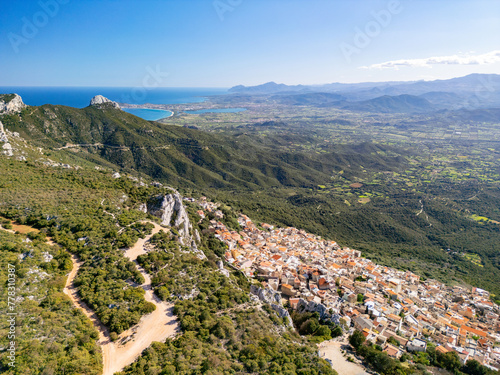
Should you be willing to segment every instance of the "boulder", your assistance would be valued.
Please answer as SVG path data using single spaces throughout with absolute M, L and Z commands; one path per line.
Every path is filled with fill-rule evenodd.
M 11 144 L 9 143 L 4 143 L 2 147 L 3 151 L 4 149 L 3 153 L 8 156 L 13 156 L 13 149 Z

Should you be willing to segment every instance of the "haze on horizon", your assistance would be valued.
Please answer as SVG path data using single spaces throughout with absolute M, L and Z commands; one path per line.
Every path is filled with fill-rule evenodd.
M 471 2 L 466 0 L 420 1 L 396 0 L 353 1 L 249 0 L 136 1 L 96 0 L 81 2 L 66 0 L 42 0 L 4 3 L 0 19 L 0 85 L 5 86 L 132 86 L 147 85 L 165 87 L 230 87 L 236 85 L 256 85 L 271 81 L 288 84 L 314 84 L 447 79 L 474 73 L 500 73 L 500 2 L 489 0 Z

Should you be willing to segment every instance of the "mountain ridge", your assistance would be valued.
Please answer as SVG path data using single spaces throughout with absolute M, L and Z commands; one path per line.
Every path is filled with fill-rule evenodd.
M 392 96 L 407 95 L 424 95 L 434 92 L 447 93 L 445 104 L 449 106 L 469 108 L 490 107 L 500 106 L 500 74 L 480 74 L 476 73 L 460 77 L 429 81 L 403 81 L 348 83 L 335 83 L 315 85 L 289 85 L 270 82 L 255 86 L 237 85 L 228 90 L 232 94 L 263 95 L 277 95 L 295 93 L 334 93 L 344 96 L 348 102 L 357 102 L 367 100 L 386 95 Z M 442 101 L 445 94 L 441 94 Z
M 328 179 L 332 169 L 350 169 L 349 165 L 380 163 L 390 170 L 395 161 L 366 154 L 363 162 L 354 154 L 345 153 L 342 148 L 335 152 L 314 156 L 270 149 L 248 139 L 217 135 L 174 125 L 167 125 L 147 121 L 111 106 L 89 106 L 81 109 L 54 105 L 44 105 L 25 108 L 17 115 L 6 114 L 1 117 L 4 127 L 45 148 L 83 150 L 89 159 L 95 162 L 107 161 L 115 164 L 118 168 L 129 171 L 136 170 L 160 178 L 171 184 L 184 184 L 217 188 L 243 186 L 247 187 L 312 186 Z

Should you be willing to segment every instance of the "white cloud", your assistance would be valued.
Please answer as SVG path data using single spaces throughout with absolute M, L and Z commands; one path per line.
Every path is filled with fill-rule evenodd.
M 500 50 L 496 50 L 487 53 L 476 55 L 469 54 L 433 57 L 418 59 L 405 59 L 389 61 L 373 65 L 360 67 L 362 69 L 375 69 L 394 68 L 396 69 L 403 66 L 420 67 L 430 66 L 439 64 L 456 65 L 482 65 L 500 62 Z

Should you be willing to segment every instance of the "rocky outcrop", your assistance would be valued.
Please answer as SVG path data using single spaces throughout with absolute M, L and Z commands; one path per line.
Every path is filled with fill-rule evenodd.
M 23 103 L 21 96 L 15 94 L 2 94 L 0 97 L 0 114 L 8 114 L 17 113 L 28 106 Z
M 2 122 L 0 120 L 0 142 L 4 143 L 9 141 L 8 140 L 7 135 L 3 126 Z
M 147 210 L 147 204 L 143 203 L 139 205 L 138 210 L 144 213 L 145 213 L 149 212 Z
M 224 262 L 223 264 L 222 260 L 218 260 L 220 261 L 217 261 L 217 266 L 219 270 L 225 277 L 229 278 L 230 276 L 230 274 L 228 270 L 224 267 Z
M 117 102 L 112 101 L 105 97 L 101 95 L 97 95 L 92 98 L 90 102 L 90 106 L 94 106 L 99 108 L 103 108 L 110 107 L 120 109 L 120 107 Z
M 281 293 L 277 292 L 270 288 L 263 289 L 255 285 L 250 285 L 250 293 L 258 297 L 259 300 L 270 305 L 273 310 L 277 312 L 280 318 L 286 318 L 287 324 L 289 327 L 293 327 L 292 320 L 288 311 L 282 306 L 281 301 Z
M 157 196 L 148 202 L 147 207 L 147 211 L 154 216 L 158 217 L 162 220 L 161 225 L 168 226 L 172 226 L 178 228 L 179 235 L 182 237 L 190 237 L 190 231 L 191 225 L 189 219 L 188 214 L 182 201 L 182 198 L 179 193 L 175 192 L 174 194 L 170 194 Z
M 11 144 L 9 143 L 4 143 L 2 146 L 3 152 L 6 156 L 10 156 L 9 157 L 14 155 L 13 153 L 13 149 Z
M 169 194 L 164 196 L 160 195 L 153 198 L 147 204 L 147 212 L 161 219 L 162 220 L 161 225 L 165 226 L 169 226 L 172 224 L 171 221 L 175 211 L 176 200 L 172 194 Z
M 338 325 L 340 321 L 340 315 L 335 313 L 330 314 L 329 309 L 323 304 L 312 301 L 309 302 L 301 298 L 300 298 L 297 306 L 297 310 L 299 313 L 308 312 L 317 312 L 319 315 L 321 320 L 330 321 Z
M 255 285 L 251 285 L 250 290 L 250 292 L 258 297 L 261 301 L 269 304 L 273 303 L 277 303 L 281 304 L 281 294 L 278 292 L 270 288 L 261 288 Z
M 149 200 L 145 206 L 141 205 L 139 208 L 141 211 L 146 212 L 161 219 L 162 220 L 161 225 L 173 227 L 177 230 L 178 234 L 177 238 L 180 244 L 186 246 L 201 259 L 206 259 L 206 256 L 202 250 L 198 249 L 196 241 L 200 241 L 199 235 L 196 231 L 194 236 L 192 236 L 192 225 L 189 219 L 189 216 L 183 202 L 182 196 L 175 190 L 173 193 L 165 195 L 158 195 Z
M 200 235 L 197 229 L 195 229 L 194 233 L 194 237 L 195 241 L 199 243 L 201 240 Z
M 1 148 L 2 151 L 0 153 L 10 157 L 14 155 L 12 146 L 9 142 L 9 140 L 7 136 L 7 132 L 5 130 L 1 121 L 0 122 L 0 143 L 2 143 Z
M 191 251 L 195 253 L 198 257 L 199 258 L 203 260 L 204 259 L 206 259 L 206 256 L 202 250 L 197 248 L 196 242 L 193 238 L 191 241 L 191 245 L 190 247 Z M 228 274 L 227 276 L 229 276 Z

